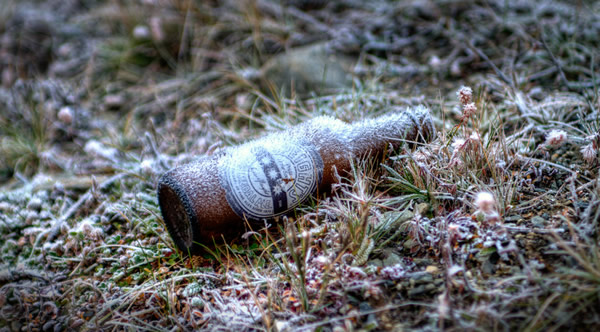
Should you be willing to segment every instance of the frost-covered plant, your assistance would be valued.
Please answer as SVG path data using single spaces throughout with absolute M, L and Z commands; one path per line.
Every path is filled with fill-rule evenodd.
M 567 141 L 567 137 L 568 137 L 566 132 L 562 130 L 551 130 L 546 136 L 545 145 L 551 147 L 556 148 L 561 146 Z
M 475 205 L 477 208 L 475 214 L 478 220 L 483 223 L 492 225 L 500 221 L 500 217 L 497 208 L 497 204 L 493 194 L 483 191 L 478 193 L 475 197 Z
M 470 117 L 476 114 L 478 110 L 476 105 L 474 104 L 476 103 L 469 103 L 463 106 L 463 121 L 467 121 Z
M 593 161 L 598 159 L 598 149 L 594 147 L 594 143 L 591 143 L 586 145 L 581 148 L 581 151 L 583 158 L 586 162 L 591 164 Z
M 598 134 L 590 135 L 584 140 L 587 144 L 582 147 L 580 151 L 584 159 L 587 163 L 591 164 L 598 159 L 598 151 L 600 147 L 600 133 L 596 133 Z
M 488 192 L 479 192 L 476 196 L 475 200 L 475 204 L 479 210 L 486 213 L 490 213 L 495 210 L 495 205 L 496 203 L 494 198 L 492 194 Z
M 462 86 L 457 93 L 458 98 L 462 105 L 466 105 L 472 102 L 472 90 L 471 88 L 466 86 Z

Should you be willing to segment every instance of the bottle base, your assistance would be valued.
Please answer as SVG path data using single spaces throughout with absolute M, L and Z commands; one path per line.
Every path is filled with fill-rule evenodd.
M 157 190 L 160 209 L 167 229 L 178 248 L 185 253 L 195 254 L 201 252 L 200 246 L 194 243 L 194 235 L 197 222 L 197 218 L 184 188 L 167 174 L 165 174 L 159 181 Z

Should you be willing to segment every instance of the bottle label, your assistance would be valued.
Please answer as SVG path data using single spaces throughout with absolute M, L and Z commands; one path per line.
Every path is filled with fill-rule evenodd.
M 310 143 L 300 144 L 291 144 L 280 141 L 258 141 L 238 147 L 223 158 L 220 167 L 220 181 L 226 193 L 227 202 L 240 217 L 255 221 L 270 218 L 287 212 L 302 202 L 314 192 L 321 181 L 323 173 L 323 159 Z

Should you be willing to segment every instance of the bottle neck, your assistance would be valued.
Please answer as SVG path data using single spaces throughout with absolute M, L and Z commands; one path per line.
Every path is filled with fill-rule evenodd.
M 429 111 L 423 105 L 416 108 L 394 112 L 374 119 L 370 119 L 351 124 L 352 129 L 349 137 L 352 144 L 352 154 L 356 157 L 361 157 L 367 155 L 379 155 L 391 147 L 395 150 L 402 145 L 406 143 L 423 142 L 429 141 L 434 137 L 435 131 Z

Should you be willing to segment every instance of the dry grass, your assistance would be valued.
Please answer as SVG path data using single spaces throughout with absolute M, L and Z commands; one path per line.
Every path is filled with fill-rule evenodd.
M 599 60 L 594 51 L 599 48 L 598 3 L 495 1 L 339 1 L 144 1 L 48 1 L 40 3 L 12 2 L 1 10 L 0 26 L 0 182 L 0 330 L 322 330 L 580 330 L 600 325 L 600 190 L 598 148 L 600 144 Z M 351 121 L 385 113 L 391 106 L 427 104 L 434 116 L 439 135 L 429 144 L 401 148 L 382 163 L 357 159 L 352 170 L 327 198 L 314 199 L 290 215 L 204 257 L 189 258 L 176 250 L 163 224 L 155 195 L 155 181 L 165 170 L 216 150 L 324 114 Z M 357 62 L 352 82 L 335 93 L 326 91 L 326 78 L 290 86 L 272 84 L 284 74 L 272 71 L 273 59 L 297 48 L 324 42 L 335 48 L 340 64 L 346 56 Z M 472 106 L 458 100 L 456 93 L 464 84 L 472 88 Z M 302 91 L 314 83 L 316 92 Z

